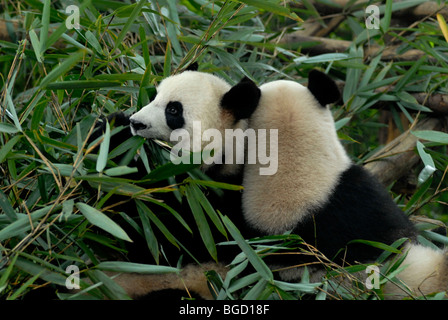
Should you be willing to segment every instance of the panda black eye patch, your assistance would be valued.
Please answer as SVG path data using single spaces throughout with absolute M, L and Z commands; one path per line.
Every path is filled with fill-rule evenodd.
M 181 103 L 177 101 L 172 101 L 167 104 L 167 105 L 165 109 L 165 115 L 167 124 L 169 128 L 173 130 L 177 129 L 182 128 L 185 122 L 184 118 L 183 117 L 183 107 Z

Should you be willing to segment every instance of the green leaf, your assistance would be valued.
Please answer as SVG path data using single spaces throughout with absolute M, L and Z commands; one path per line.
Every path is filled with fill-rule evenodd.
M 110 126 L 108 122 L 106 122 L 106 130 L 103 136 L 103 140 L 100 145 L 99 155 L 97 160 L 96 167 L 97 172 L 102 172 L 106 166 L 108 158 L 109 149 L 111 133 L 110 130 Z
M 39 50 L 41 54 L 45 52 L 47 44 L 47 42 L 49 34 L 50 16 L 51 0 L 44 0 L 44 3 L 42 15 L 42 19 L 41 24 L 42 22 L 42 27 L 40 31 L 40 46 Z
M 171 62 L 172 58 L 171 43 L 169 39 L 167 42 L 166 49 L 165 60 L 164 62 L 163 75 L 165 78 L 170 76 L 171 74 Z
M 219 217 L 215 210 L 200 189 L 193 183 L 190 184 L 191 189 L 193 192 L 193 196 L 198 200 L 200 204 L 221 234 L 222 234 L 227 237 L 227 234 L 223 225 L 219 218 Z
M 136 263 L 117 261 L 105 261 L 107 262 L 102 262 L 96 267 L 102 270 L 120 272 L 130 273 L 149 274 L 158 274 L 175 273 L 179 273 L 181 270 L 173 267 L 157 265 L 152 265 Z
M 8 216 L 11 221 L 16 221 L 18 218 L 17 214 L 11 204 L 8 198 L 3 192 L 4 191 L 0 190 L 0 207 L 4 213 Z
M 413 63 L 411 68 L 406 72 L 394 87 L 394 91 L 398 92 L 402 90 L 410 81 L 415 75 L 425 60 L 424 59 L 420 59 Z
M 426 153 L 424 150 L 424 145 L 419 141 L 417 141 L 417 149 L 420 156 L 425 166 L 420 173 L 418 177 L 418 183 L 421 184 L 431 177 L 436 170 L 435 164 L 430 154 Z
M 448 144 L 448 134 L 440 131 L 426 130 L 421 130 L 419 131 L 411 131 L 412 134 L 418 138 L 442 144 Z
M 60 285 L 65 286 L 66 278 L 64 275 L 51 271 L 45 267 L 39 264 L 19 257 L 16 262 L 15 265 L 19 268 L 32 275 L 37 276 L 42 279 L 49 282 Z
M 169 241 L 175 246 L 179 249 L 179 242 L 175 237 L 167 228 L 157 216 L 140 200 L 136 200 L 137 208 L 139 212 L 139 213 L 143 214 L 149 218 L 158 228 L 167 239 Z
M 321 54 L 316 56 L 310 57 L 306 56 L 294 59 L 294 62 L 299 63 L 313 64 L 329 62 L 344 60 L 346 60 L 350 58 L 351 57 L 347 54 L 343 53 L 329 53 L 325 54 Z
M 5 160 L 7 155 L 22 137 L 21 135 L 16 135 L 18 136 L 15 136 L 6 143 L 0 150 L 0 163 L 1 163 Z
M 185 173 L 190 170 L 191 170 L 200 166 L 199 164 L 185 164 L 181 163 L 179 164 L 175 164 L 170 162 L 166 164 L 161 166 L 160 166 L 153 170 L 148 175 L 143 178 L 146 179 L 144 180 L 149 179 L 153 182 L 164 180 L 170 177 Z
M 111 168 L 104 171 L 105 174 L 109 176 L 120 176 L 129 174 L 133 173 L 138 172 L 138 168 L 133 168 L 125 166 L 118 166 L 120 167 Z
M 39 63 L 41 63 L 43 62 L 41 53 L 40 51 L 41 45 L 38 38 L 36 33 L 33 28 L 29 32 L 29 36 L 31 41 L 31 45 L 34 51 L 36 58 Z
M 143 1 L 139 1 L 134 7 L 130 15 L 119 34 L 115 42 L 115 45 L 111 53 L 111 55 L 121 46 L 125 37 L 128 33 L 129 30 L 133 25 L 137 19 L 137 18 L 140 13 L 140 12 L 144 5 L 148 3 L 149 2 Z
M 231 0 L 238 2 L 246 4 L 274 14 L 281 15 L 300 22 L 304 21 L 294 13 L 284 6 L 277 1 L 269 0 Z
M 46 88 L 50 90 L 62 90 L 69 89 L 67 90 L 84 89 L 95 89 L 111 87 L 117 87 L 121 86 L 121 82 L 117 81 L 92 80 L 74 80 L 72 81 L 67 81 L 55 82 L 48 84 Z
M 13 119 L 14 124 L 18 131 L 22 131 L 22 127 L 18 116 L 16 110 L 16 108 L 14 104 L 10 93 L 9 90 L 5 90 L 4 93 L 6 94 L 5 97 L 6 103 L 9 111 L 11 115 L 12 121 Z
M 243 186 L 231 184 L 209 180 L 191 180 L 193 183 L 204 186 L 213 188 L 226 189 L 224 190 L 239 191 L 244 189 L 244 187 Z
M 0 242 L 17 236 L 21 234 L 25 233 L 31 229 L 30 220 L 34 222 L 49 213 L 48 212 L 55 207 L 52 204 L 41 209 L 31 212 L 30 216 L 26 215 L 22 215 L 15 221 L 7 225 L 7 226 L 0 230 Z
M 425 147 L 424 146 L 420 141 L 417 141 L 417 144 L 416 144 L 418 152 L 424 164 L 427 165 L 434 167 L 435 167 L 434 161 L 433 160 L 430 154 L 426 153 L 424 150 Z
M 401 251 L 395 248 L 380 242 L 359 239 L 357 240 L 353 240 L 348 243 L 348 244 L 359 243 L 365 244 L 376 248 L 394 253 L 401 253 Z
M 10 260 L 8 266 L 0 278 L 0 294 L 3 292 L 7 285 L 8 279 L 12 272 L 15 266 L 18 256 L 17 252 Z
M 40 274 L 36 274 L 25 282 L 26 283 L 21 284 L 20 288 L 14 292 L 11 296 L 7 297 L 7 300 L 14 300 L 18 298 L 23 293 L 39 278 Z
M 51 70 L 47 75 L 41 82 L 40 85 L 41 88 L 46 88 L 48 84 L 49 84 L 64 74 L 72 68 L 76 63 L 82 59 L 85 53 L 86 52 L 82 50 L 70 55 L 59 65 Z
M 95 50 L 97 52 L 101 54 L 103 54 L 103 50 L 96 36 L 89 30 L 87 30 L 85 34 L 85 37 L 88 42 Z
M 144 210 L 140 209 L 140 210 L 137 208 L 140 218 L 141 224 L 143 228 L 143 232 L 148 248 L 149 249 L 157 264 L 159 263 L 160 257 L 159 243 L 156 236 L 152 229 L 150 220 L 149 219 L 148 215 L 146 215 Z
M 388 32 L 390 25 L 392 14 L 392 9 L 393 1 L 391 0 L 387 0 L 386 2 L 386 6 L 384 15 L 380 22 L 381 29 L 382 29 L 384 33 Z
M 261 297 L 262 293 L 267 289 L 268 281 L 262 278 L 250 289 L 244 297 L 244 300 L 252 300 L 261 299 Z
M 94 283 L 102 283 L 100 289 L 109 299 L 116 300 L 132 300 L 127 294 L 124 289 L 120 286 L 108 276 L 104 273 L 99 270 L 94 270 L 86 272 L 91 279 Z
M 111 234 L 120 239 L 127 241 L 132 242 L 132 241 L 123 229 L 117 224 L 103 213 L 96 209 L 84 203 L 77 202 L 76 206 L 86 218 L 89 222 L 107 232 Z
M 431 186 L 433 178 L 432 180 L 431 176 L 430 178 L 426 180 L 423 184 L 421 184 L 417 190 L 412 196 L 406 204 L 405 208 L 406 212 L 407 212 L 413 208 L 413 206 L 419 203 Z
M 202 208 L 198 199 L 192 187 L 187 185 L 185 188 L 185 194 L 189 205 L 193 214 L 194 218 L 199 230 L 199 233 L 208 251 L 213 259 L 217 260 L 217 254 L 216 245 L 214 241 L 213 236 Z
M 321 284 L 319 283 L 290 283 L 277 280 L 274 280 L 274 285 L 285 291 L 298 291 L 311 294 L 316 293 L 316 288 Z
M 225 225 L 235 241 L 245 254 L 253 266 L 262 277 L 264 279 L 270 282 L 274 281 L 273 280 L 273 275 L 271 271 L 260 257 L 246 241 L 231 220 L 225 215 L 222 219 Z
M 20 132 L 17 127 L 8 123 L 0 123 L 0 132 L 2 132 L 12 134 L 19 132 Z

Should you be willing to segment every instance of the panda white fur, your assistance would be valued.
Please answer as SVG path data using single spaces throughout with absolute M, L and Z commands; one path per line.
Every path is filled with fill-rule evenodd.
M 276 81 L 265 84 L 258 88 L 253 82 L 246 78 L 233 87 L 218 77 L 195 71 L 186 71 L 162 81 L 158 88 L 156 99 L 130 118 L 132 133 L 148 138 L 169 139 L 172 131 L 179 128 L 190 130 L 192 121 L 197 120 L 201 121 L 203 129 L 214 128 L 221 130 L 229 128 L 278 129 L 278 172 L 273 175 L 259 175 L 260 164 L 244 164 L 243 180 L 242 214 L 231 218 L 246 238 L 257 236 L 279 234 L 290 231 L 299 235 L 308 243 L 314 246 L 327 257 L 341 264 L 360 262 L 367 263 L 375 261 L 381 251 L 374 247 L 363 244 L 350 242 L 358 239 L 374 241 L 390 244 L 403 237 L 410 238 L 410 243 L 403 249 L 408 253 L 403 265 L 410 265 L 398 275 L 416 295 L 446 290 L 448 282 L 447 258 L 444 251 L 436 251 L 416 244 L 416 231 L 410 221 L 392 200 L 382 185 L 364 169 L 351 162 L 337 136 L 332 115 L 327 105 L 339 99 L 339 93 L 334 82 L 324 74 L 316 71 L 310 72 L 308 87 L 289 81 Z M 301 269 L 291 267 L 311 261 L 302 255 L 284 255 L 267 260 L 270 265 L 286 269 L 279 274 L 282 279 L 292 281 L 301 279 Z M 386 288 L 386 294 L 396 298 L 404 293 L 401 289 L 391 285 Z M 153 277 L 139 276 L 138 283 L 145 283 L 143 291 L 157 290 L 157 284 L 151 290 L 146 287 Z M 196 272 L 185 273 L 184 277 L 196 283 L 197 268 L 189 267 Z M 128 277 L 123 282 L 131 294 L 134 285 Z M 320 267 L 312 268 L 316 277 L 322 274 Z M 225 274 L 225 268 L 218 266 L 220 270 Z M 196 292 L 205 290 L 204 286 Z
M 416 244 L 416 231 L 413 225 L 393 201 L 382 185 L 363 168 L 352 163 L 337 136 L 331 111 L 326 105 L 337 100 L 336 85 L 324 75 L 314 71 L 310 73 L 308 88 L 291 81 L 275 81 L 261 86 L 261 98 L 257 108 L 249 119 L 249 128 L 278 128 L 278 172 L 274 175 L 257 175 L 260 164 L 245 165 L 243 202 L 244 218 L 256 234 L 280 234 L 291 230 L 302 237 L 307 243 L 313 245 L 327 257 L 343 265 L 357 262 L 366 263 L 373 262 L 382 251 L 370 246 L 349 242 L 360 239 L 390 244 L 404 236 L 412 241 L 403 248 L 407 255 L 402 265 L 409 265 L 398 276 L 416 296 L 446 290 L 448 286 L 448 259 L 445 251 L 437 251 Z M 271 261 L 274 265 L 288 267 L 309 262 L 300 255 L 287 255 L 283 261 Z M 389 284 L 385 289 L 386 298 L 407 296 L 399 287 Z M 301 269 L 289 269 L 280 273 L 283 280 L 300 280 Z M 316 272 L 315 276 L 320 276 L 322 272 Z

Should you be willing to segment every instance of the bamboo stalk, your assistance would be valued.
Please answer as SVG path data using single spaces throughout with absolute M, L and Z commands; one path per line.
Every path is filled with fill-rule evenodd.
M 411 132 L 411 130 L 441 130 L 446 119 L 447 118 L 427 118 L 420 121 L 412 128 L 405 132 L 389 143 L 381 150 L 370 157 L 365 163 L 364 167 L 372 173 L 386 186 L 406 175 L 415 165 L 419 163 L 420 159 L 419 155 L 414 151 L 416 146 L 417 139 Z
M 283 45 L 295 47 L 305 43 L 312 43 L 315 45 L 308 47 L 309 46 L 303 47 L 301 51 L 312 55 L 316 55 L 325 53 L 344 52 L 348 49 L 352 42 L 350 41 L 329 39 L 321 37 L 305 36 L 299 32 L 294 32 L 283 36 L 283 37 L 278 43 Z M 427 55 L 422 50 L 412 49 L 400 54 L 396 52 L 399 47 L 398 45 L 386 47 L 375 45 L 365 49 L 365 58 L 370 58 L 376 56 L 382 51 L 382 61 L 416 61 Z M 428 57 L 430 60 L 435 58 Z

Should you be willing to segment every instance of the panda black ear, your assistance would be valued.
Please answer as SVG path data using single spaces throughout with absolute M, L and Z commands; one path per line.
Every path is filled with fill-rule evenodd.
M 312 70 L 309 74 L 308 84 L 308 88 L 317 100 L 322 106 L 326 106 L 328 104 L 337 102 L 341 97 L 339 90 L 335 82 L 328 76 L 324 73 L 317 70 Z
M 245 119 L 250 117 L 255 110 L 258 105 L 261 95 L 261 91 L 253 81 L 246 77 L 244 77 L 241 81 L 230 89 L 223 97 L 221 101 L 221 107 L 232 112 L 236 120 Z
M 199 67 L 197 62 L 192 62 L 194 63 L 190 63 L 185 70 L 186 71 L 198 71 L 198 69 Z

